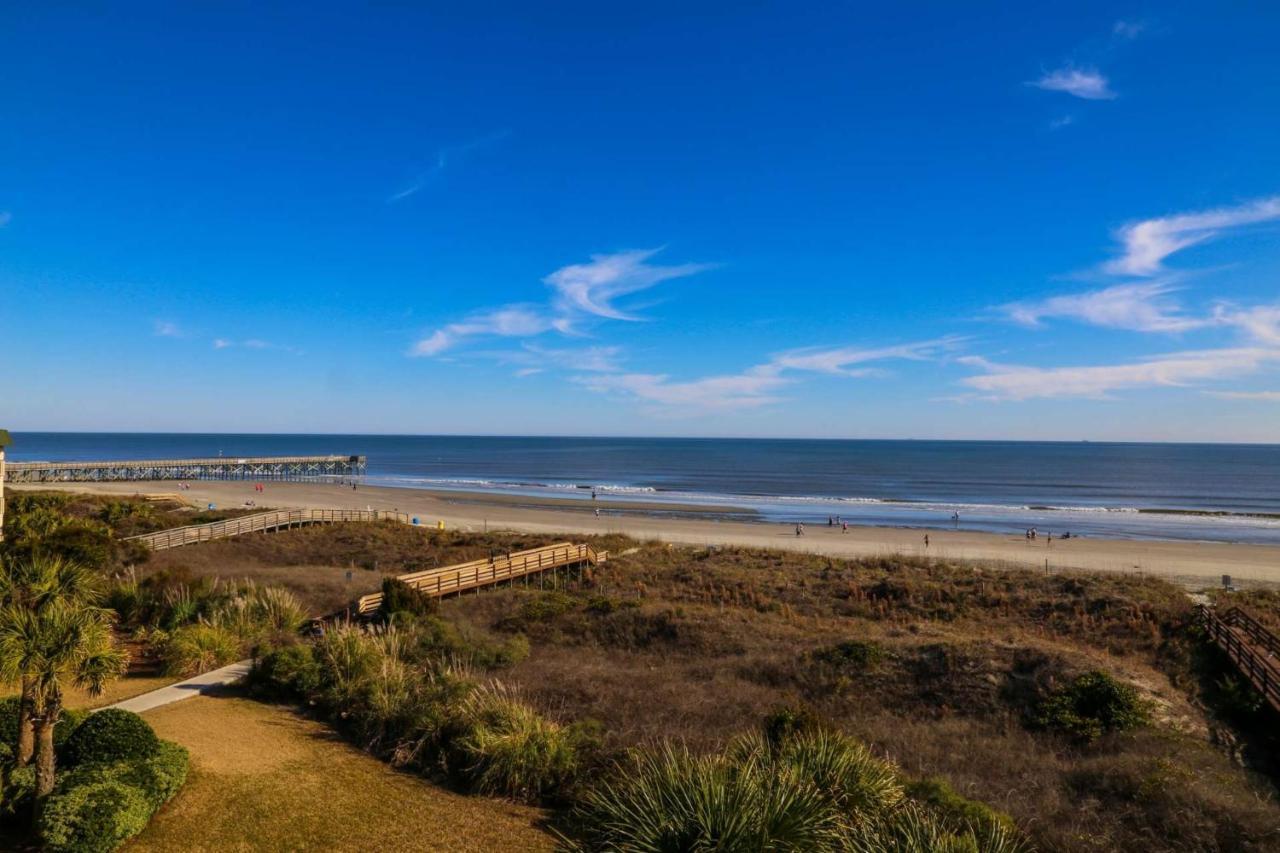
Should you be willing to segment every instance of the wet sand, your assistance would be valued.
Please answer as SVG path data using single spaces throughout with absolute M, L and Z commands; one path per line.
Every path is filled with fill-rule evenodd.
M 1081 538 L 1027 541 L 1023 536 L 977 532 L 930 530 L 925 548 L 925 530 L 851 526 L 847 534 L 824 525 L 808 527 L 804 537 L 795 536 L 793 525 L 752 521 L 738 508 L 609 500 L 606 496 L 596 501 L 366 486 L 356 490 L 329 483 L 267 483 L 263 494 L 254 493 L 252 482 L 195 482 L 180 496 L 199 507 L 211 502 L 222 508 L 241 507 L 245 501 L 254 500 L 260 508 L 393 509 L 419 517 L 425 526 L 443 520 L 448 528 L 507 529 L 529 532 L 576 534 L 623 533 L 639 539 L 696 545 L 732 545 L 786 549 L 837 556 L 909 555 L 1018 565 L 1037 570 L 1074 569 L 1157 574 L 1193 587 L 1217 586 L 1225 573 L 1238 582 L 1280 583 L 1280 546 L 1200 542 Z M 57 487 L 63 490 L 112 494 L 178 494 L 177 483 L 169 482 L 76 483 Z

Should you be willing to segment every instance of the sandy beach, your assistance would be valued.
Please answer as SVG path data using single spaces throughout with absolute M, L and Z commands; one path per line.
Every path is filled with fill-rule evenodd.
M 923 530 L 851 526 L 847 533 L 824 525 L 808 527 L 803 537 L 797 537 L 791 525 L 722 518 L 731 508 L 598 500 L 594 503 L 569 499 L 363 486 L 357 490 L 329 483 L 267 483 L 263 494 L 254 493 L 252 482 L 200 482 L 195 482 L 180 496 L 197 506 L 212 502 L 223 508 L 238 507 L 251 500 L 261 508 L 395 509 L 419 517 L 425 526 L 442 521 L 449 527 L 467 529 L 500 528 L 531 532 L 577 534 L 622 533 L 642 539 L 693 545 L 733 545 L 787 549 L 845 557 L 897 554 L 1014 564 L 1041 571 L 1073 569 L 1156 574 L 1192 587 L 1217 586 L 1226 573 L 1238 583 L 1280 583 L 1280 546 L 1198 542 L 1081 538 L 1029 542 L 1019 535 L 930 530 L 926 549 Z M 171 482 L 78 483 L 57 487 L 70 491 L 121 494 L 178 494 L 177 483 Z

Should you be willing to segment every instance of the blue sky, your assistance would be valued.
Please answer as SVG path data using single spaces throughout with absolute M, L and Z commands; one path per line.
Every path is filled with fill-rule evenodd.
M 1280 441 L 1280 8 L 1268 3 L 687 4 L 155 4 L 12 7 L 0 14 L 0 330 L 5 362 L 0 423 L 9 429 L 573 434 Z

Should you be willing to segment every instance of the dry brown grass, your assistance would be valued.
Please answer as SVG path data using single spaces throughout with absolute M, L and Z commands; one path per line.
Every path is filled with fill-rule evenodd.
M 379 589 L 382 577 L 461 562 L 511 550 L 518 550 L 558 541 L 556 536 L 472 535 L 392 524 L 353 523 L 319 526 L 239 537 L 157 552 L 138 570 L 142 576 L 161 571 L 188 577 L 220 577 L 228 580 L 250 578 L 265 585 L 279 585 L 290 589 L 309 610 L 317 615 L 335 612 L 360 595 Z
M 1273 787 L 1240 769 L 1211 739 L 1221 730 L 1197 705 L 1188 632 L 1193 605 L 1180 590 L 1159 580 L 1107 575 L 1049 575 L 908 560 L 849 562 L 796 554 L 729 549 L 709 552 L 648 546 L 602 567 L 594 586 L 565 595 L 513 589 L 445 602 L 441 615 L 479 631 L 522 631 L 531 638 L 531 656 L 504 676 L 522 685 L 545 708 L 568 719 L 597 719 L 604 724 L 607 748 L 617 749 L 671 736 L 707 749 L 783 704 L 804 703 L 897 761 L 913 776 L 944 776 L 961 792 L 1011 814 L 1045 850 L 1265 850 L 1279 843 L 1280 812 Z M 1096 667 L 1134 683 L 1155 705 L 1156 728 L 1079 748 L 1027 725 L 1037 699 L 1078 672 Z M 872 643 L 880 658 L 865 666 L 830 663 L 814 653 L 848 640 Z M 611 603 L 591 602 L 604 591 Z
M 479 635 L 527 634 L 531 656 L 505 675 L 557 718 L 601 721 L 607 752 L 671 736 L 708 749 L 783 704 L 805 703 L 899 762 L 913 776 L 944 775 L 958 791 L 1012 814 L 1043 850 L 1259 850 L 1280 848 L 1275 788 L 1233 764 L 1231 731 L 1202 711 L 1190 636 L 1191 602 L 1179 588 L 1157 579 L 1118 575 L 1048 575 L 1016 569 L 907 559 L 845 561 L 806 554 L 739 549 L 699 550 L 648 544 L 605 565 L 588 584 L 567 594 L 510 588 L 444 602 L 441 615 Z M 382 525 L 341 525 L 250 537 L 157 554 L 148 567 L 285 584 L 321 613 L 377 586 L 379 577 L 549 542 L 556 537 L 448 534 Z M 1079 672 L 1096 667 L 1134 683 L 1155 704 L 1156 727 L 1080 749 L 1026 725 L 1037 699 Z M 873 643 L 884 654 L 871 666 L 833 665 L 814 653 L 851 639 Z M 595 542 L 616 555 L 637 544 L 612 536 Z
M 540 829 L 541 811 L 500 801 L 461 796 L 395 770 L 339 740 L 328 728 L 285 709 L 240 698 L 202 696 L 151 711 L 144 715 L 160 735 L 184 745 L 191 751 L 192 771 L 185 787 L 128 847 L 130 851 L 442 850 L 473 851 L 553 849 L 550 837 Z

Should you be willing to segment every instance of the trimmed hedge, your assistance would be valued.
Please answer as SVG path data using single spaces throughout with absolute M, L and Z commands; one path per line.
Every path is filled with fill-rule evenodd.
M 44 849 L 56 853 L 111 853 L 127 839 L 139 833 L 147 824 L 153 811 L 143 791 L 124 782 L 104 780 L 79 786 L 49 797 L 41 814 L 39 830 Z
M 59 780 L 58 791 L 65 791 L 91 784 L 107 781 L 116 781 L 137 788 L 144 793 L 153 809 L 157 809 L 170 799 L 185 784 L 188 768 L 188 753 L 186 749 L 170 741 L 160 741 L 156 755 L 147 758 L 122 761 L 109 764 L 86 764 L 73 769 Z
M 70 766 L 95 763 L 111 763 L 124 760 L 149 758 L 158 754 L 160 741 L 147 722 L 137 714 L 119 709 L 105 709 L 92 715 L 74 730 L 65 747 L 65 761 Z
M 188 752 L 182 746 L 166 741 L 159 741 L 154 755 L 109 763 L 89 763 L 80 765 L 60 778 L 41 815 L 38 828 L 45 849 L 59 853 L 107 853 L 141 831 L 155 812 L 177 793 L 186 780 L 188 769 Z

